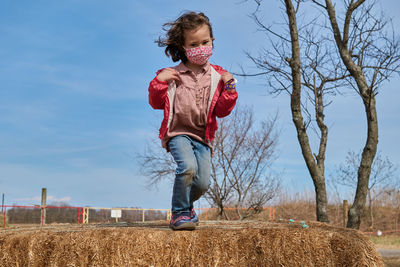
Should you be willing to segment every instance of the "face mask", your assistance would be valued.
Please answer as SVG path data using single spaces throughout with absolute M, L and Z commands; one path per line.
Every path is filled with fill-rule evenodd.
M 212 46 L 198 46 L 200 47 L 196 47 L 185 50 L 186 52 L 186 56 L 191 63 L 198 65 L 204 65 L 212 55 Z

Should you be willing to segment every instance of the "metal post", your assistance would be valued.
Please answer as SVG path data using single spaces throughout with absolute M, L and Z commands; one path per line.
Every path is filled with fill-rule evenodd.
M 42 212 L 41 221 L 41 225 L 45 225 L 46 221 L 46 204 L 47 194 L 47 190 L 46 188 L 42 188 L 42 192 L 41 205 Z
M 2 193 L 2 208 L 1 212 L 3 213 L 4 209 L 4 193 Z
M 6 208 L 4 209 L 3 218 L 3 227 L 5 230 L 6 226 Z

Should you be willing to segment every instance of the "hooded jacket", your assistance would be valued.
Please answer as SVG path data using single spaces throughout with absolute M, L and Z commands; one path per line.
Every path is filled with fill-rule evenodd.
M 229 115 L 235 106 L 238 95 L 236 91 L 226 91 L 224 83 L 221 79 L 221 76 L 226 70 L 219 66 L 210 64 L 211 66 L 211 83 L 210 96 L 207 107 L 207 120 L 205 132 L 205 142 L 210 145 L 214 139 L 216 130 L 218 129 L 217 121 L 216 117 L 221 118 Z M 150 82 L 149 89 L 149 104 L 155 109 L 164 109 L 164 117 L 159 130 L 159 138 L 162 139 L 167 132 L 172 120 L 175 94 L 176 90 L 176 85 L 174 81 L 171 82 L 161 81 L 156 77 Z M 163 70 L 163 69 L 157 71 L 157 75 Z

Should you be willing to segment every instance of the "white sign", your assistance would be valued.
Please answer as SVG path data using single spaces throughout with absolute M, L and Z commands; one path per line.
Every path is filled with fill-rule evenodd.
M 114 218 L 121 218 L 121 210 L 118 210 L 114 209 L 116 210 L 111 210 L 111 217 Z

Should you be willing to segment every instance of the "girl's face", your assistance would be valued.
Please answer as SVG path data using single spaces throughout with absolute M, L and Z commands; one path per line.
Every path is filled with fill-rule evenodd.
M 212 43 L 213 39 L 210 35 L 210 31 L 208 25 L 204 24 L 193 30 L 186 30 L 184 33 L 184 49 L 188 49 L 201 46 L 212 46 Z

